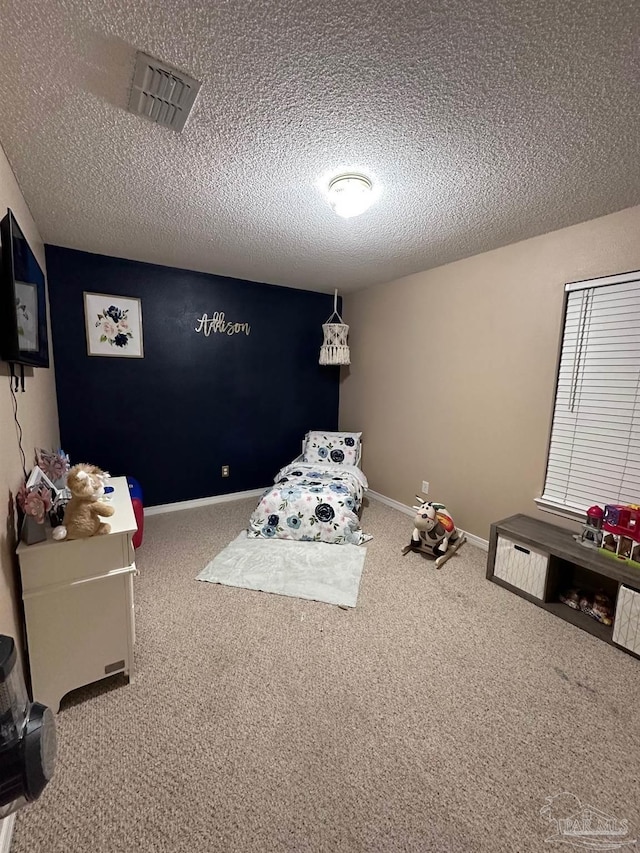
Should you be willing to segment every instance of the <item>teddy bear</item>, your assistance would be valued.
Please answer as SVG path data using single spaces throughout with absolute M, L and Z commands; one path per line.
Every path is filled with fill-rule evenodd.
M 67 476 L 67 486 L 72 496 L 65 509 L 63 524 L 55 528 L 52 535 L 55 540 L 87 538 L 96 535 L 104 535 L 109 533 L 111 528 L 109 524 L 101 521 L 101 517 L 105 518 L 113 515 L 115 510 L 100 500 L 105 493 L 105 483 L 109 475 L 96 466 L 80 462 L 70 469 Z

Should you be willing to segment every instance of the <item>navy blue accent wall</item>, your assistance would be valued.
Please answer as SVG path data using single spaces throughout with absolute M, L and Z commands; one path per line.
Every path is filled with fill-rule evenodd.
M 46 246 L 54 357 L 62 446 L 73 462 L 86 461 L 102 466 L 114 475 L 133 475 L 141 484 L 147 506 L 257 488 L 269 484 L 280 467 L 298 455 L 307 429 L 336 429 L 338 424 L 339 368 L 318 365 L 323 323 L 334 309 L 331 295 L 251 282 Z M 144 359 L 87 356 L 83 291 L 140 298 L 142 304 Z M 211 333 L 209 337 L 194 331 L 199 317 L 223 311 L 226 321 L 250 324 L 250 335 Z M 230 478 L 221 478 L 221 465 L 230 465 Z

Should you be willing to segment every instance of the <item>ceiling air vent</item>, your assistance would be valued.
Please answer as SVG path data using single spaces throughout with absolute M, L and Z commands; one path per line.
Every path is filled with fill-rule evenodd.
M 183 128 L 201 85 L 200 82 L 148 55 L 138 51 L 128 107 L 129 111 L 161 125 L 180 132 Z

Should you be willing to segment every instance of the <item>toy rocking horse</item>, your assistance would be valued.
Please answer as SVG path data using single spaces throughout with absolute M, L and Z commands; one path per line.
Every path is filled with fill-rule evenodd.
M 443 504 L 425 501 L 416 495 L 419 504 L 413 507 L 416 511 L 414 522 L 414 528 L 410 542 L 402 551 L 403 556 L 412 551 L 423 553 L 436 557 L 435 566 L 439 569 L 458 549 L 466 540 L 465 534 L 459 532 L 456 528 L 452 518 Z

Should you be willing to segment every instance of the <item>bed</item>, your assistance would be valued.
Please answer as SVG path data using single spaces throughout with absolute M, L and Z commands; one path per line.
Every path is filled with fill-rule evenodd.
M 363 498 L 368 485 L 366 478 L 359 466 L 361 455 L 361 433 L 311 431 L 305 436 L 302 455 L 280 470 L 274 479 L 274 484 L 264 492 L 256 509 L 251 516 L 248 531 L 249 538 L 274 538 L 304 541 L 318 541 L 337 544 L 360 544 L 370 538 L 361 530 L 359 516 Z

